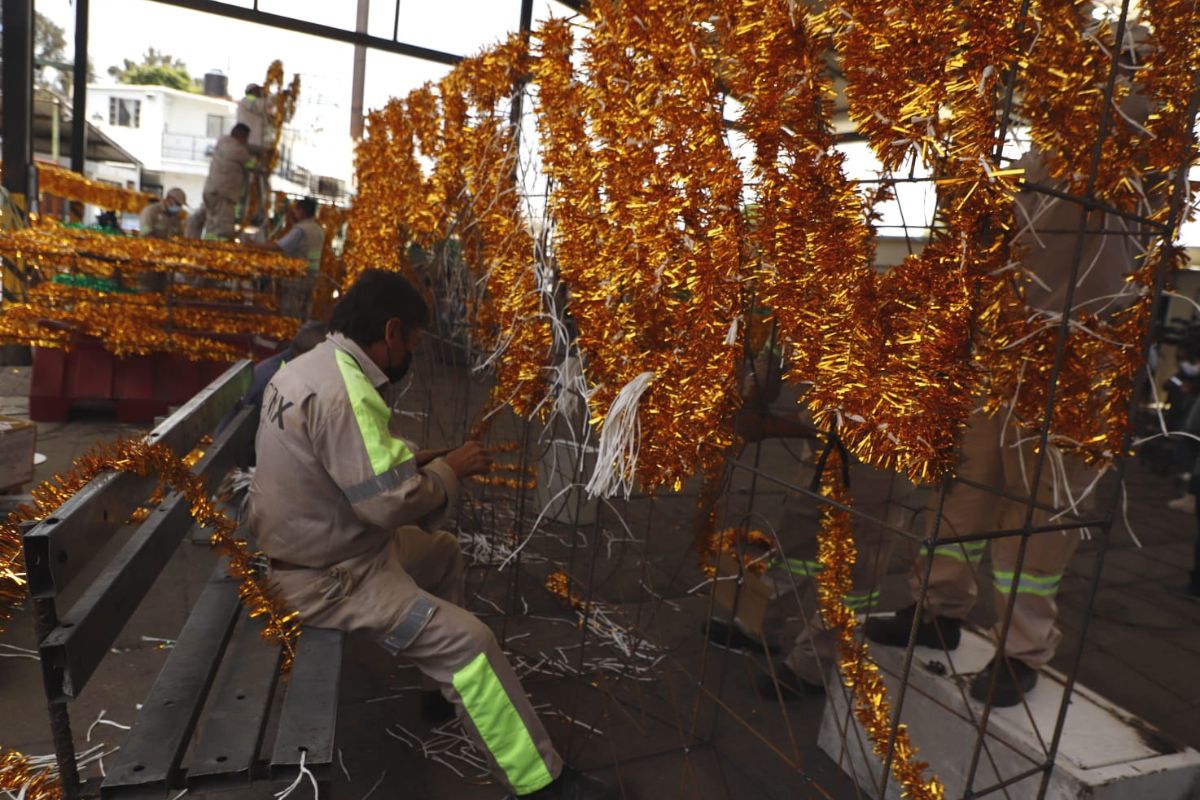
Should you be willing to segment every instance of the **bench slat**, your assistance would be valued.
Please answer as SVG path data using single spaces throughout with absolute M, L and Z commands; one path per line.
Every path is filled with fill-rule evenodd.
M 223 655 L 240 608 L 236 582 L 225 577 L 224 559 L 198 600 L 164 666 L 139 712 L 134 726 L 101 787 L 101 797 L 162 797 L 170 789 L 182 788 L 179 765 Z
M 305 627 L 298 641 L 295 664 L 290 675 L 272 758 L 271 774 L 273 778 L 293 777 L 304 750 L 305 766 L 313 771 L 318 780 L 328 780 L 333 756 L 339 689 L 345 633 L 337 630 Z
M 281 649 L 264 642 L 261 636 L 263 625 L 262 620 L 251 620 L 243 611 L 226 653 L 224 669 L 210 693 L 205 715 L 192 752 L 187 760 L 186 781 L 188 790 L 200 792 L 251 784 L 279 672 Z
M 23 536 L 30 596 L 38 599 L 56 596 L 80 572 L 149 493 L 155 482 L 153 477 L 142 478 L 131 473 L 105 473 L 97 477 L 50 516 Z M 181 455 L 186 452 L 205 434 L 210 432 L 251 386 L 252 370 L 250 361 L 241 361 L 234 365 L 151 432 L 147 438 L 152 441 L 165 443 Z
M 47 682 L 48 693 L 57 685 L 59 693 L 49 699 L 61 702 L 78 696 L 124 626 L 173 554 L 192 524 L 187 501 L 179 495 L 171 493 L 138 529 L 40 645 L 42 663 L 53 679 Z M 246 453 L 256 431 L 257 411 L 249 407 L 242 411 L 205 452 L 193 471 L 204 476 L 209 490 L 235 465 L 238 458 Z

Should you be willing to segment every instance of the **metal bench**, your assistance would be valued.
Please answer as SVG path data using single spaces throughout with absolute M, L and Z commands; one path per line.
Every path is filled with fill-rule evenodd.
M 255 781 L 293 779 L 301 763 L 313 773 L 323 797 L 329 794 L 344 634 L 334 630 L 304 629 L 293 668 L 286 678 L 279 677 L 280 651 L 261 640 L 259 621 L 250 620 L 237 599 L 237 583 L 226 576 L 223 562 L 215 566 L 104 781 L 79 781 L 69 718 L 70 703 L 80 696 L 117 637 L 193 525 L 186 500 L 170 493 L 112 556 L 81 589 L 74 583 L 155 487 L 155 478 L 126 473 L 105 473 L 97 476 L 54 514 L 24 532 L 26 564 L 51 725 L 65 798 L 100 795 L 104 798 L 163 798 L 182 789 L 204 792 L 243 787 Z M 183 455 L 214 430 L 249 387 L 252 372 L 250 361 L 234 365 L 148 435 Z M 246 408 L 223 429 L 193 468 L 211 492 L 252 446 L 258 419 L 258 409 Z M 58 604 L 68 586 L 79 599 L 63 610 Z

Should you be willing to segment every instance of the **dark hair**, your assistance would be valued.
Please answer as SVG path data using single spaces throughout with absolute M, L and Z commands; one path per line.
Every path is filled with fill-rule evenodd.
M 365 348 L 383 339 L 387 321 L 396 318 L 403 320 L 405 332 L 426 327 L 429 322 L 429 309 L 422 295 L 407 279 L 397 272 L 378 269 L 370 269 L 363 272 L 351 287 L 339 300 L 333 309 L 329 325 L 330 331 L 341 333 Z
M 325 337 L 329 329 L 329 324 L 323 321 L 315 321 L 304 324 L 292 340 L 291 347 L 293 357 L 297 357 L 315 348 Z
M 306 197 L 296 201 L 295 206 L 301 210 L 310 218 L 314 217 L 317 211 L 318 205 L 317 200 L 311 197 Z
M 250 127 L 244 123 L 238 123 L 231 129 L 231 135 L 244 134 L 249 135 L 251 131 Z

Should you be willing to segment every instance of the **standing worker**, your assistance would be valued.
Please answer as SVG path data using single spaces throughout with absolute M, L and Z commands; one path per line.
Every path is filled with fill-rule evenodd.
M 248 147 L 250 127 L 238 122 L 229 134 L 221 137 L 216 143 L 204 189 L 204 203 L 206 211 L 205 238 L 229 240 L 233 238 L 236 208 L 241 198 L 248 172 L 256 168 L 257 163 Z
M 262 157 L 265 146 L 269 146 L 273 141 L 274 133 L 268 111 L 268 99 L 260 85 L 252 83 L 246 86 L 244 98 L 239 101 L 236 112 L 237 123 L 246 125 L 249 129 L 247 147 L 255 157 Z
M 611 789 L 564 766 L 491 630 L 464 607 L 464 565 L 456 536 L 435 528 L 456 502 L 459 480 L 487 471 L 490 458 L 476 441 L 443 454 L 419 451 L 392 433 L 392 414 L 382 393 L 406 374 L 429 314 L 425 301 L 409 281 L 393 271 L 367 270 L 334 307 L 327 340 L 277 373 L 267 387 L 256 441 L 257 467 L 250 489 L 251 527 L 270 562 L 270 574 L 283 602 L 311 626 L 367 632 L 389 653 L 409 659 L 440 692 L 422 696 L 422 714 L 431 721 L 456 713 L 498 780 L 518 797 L 608 800 Z
M 284 279 L 280 302 L 280 312 L 286 315 L 307 318 L 312 290 L 320 266 L 325 240 L 325 232 L 315 220 L 318 204 L 314 198 L 306 197 L 290 205 L 286 216 L 293 226 L 282 237 L 273 242 L 251 243 L 255 248 L 279 252 L 288 257 L 305 259 L 307 263 L 307 277 L 296 279 Z
M 168 190 L 164 198 L 150 203 L 139 214 L 139 237 L 144 238 L 169 239 L 182 236 L 182 210 L 187 201 L 185 191 L 177 187 Z

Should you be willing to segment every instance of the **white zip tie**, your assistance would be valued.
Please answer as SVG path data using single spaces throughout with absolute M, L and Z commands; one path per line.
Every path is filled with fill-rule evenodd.
M 319 798 L 319 788 L 314 775 L 305 765 L 307 750 L 301 747 L 300 754 L 299 772 L 294 781 L 287 787 L 274 795 L 277 800 L 285 800 L 298 786 L 306 775 L 310 781 L 314 791 L 314 798 Z

